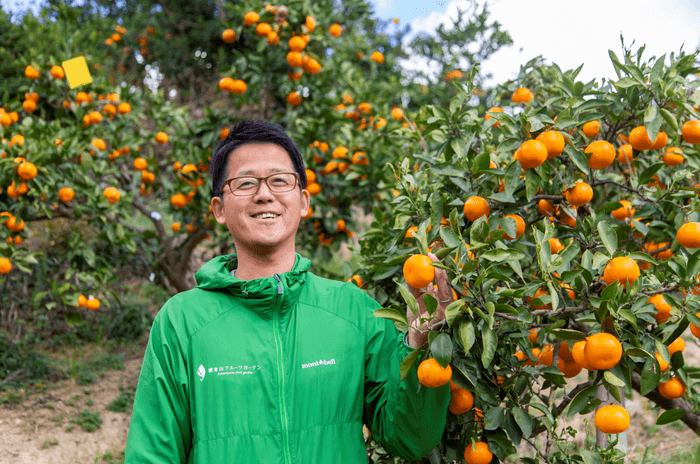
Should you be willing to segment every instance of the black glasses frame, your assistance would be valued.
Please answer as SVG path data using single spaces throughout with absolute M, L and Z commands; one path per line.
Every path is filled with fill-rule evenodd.
M 240 176 L 228 179 L 224 183 L 219 193 L 220 194 L 224 193 L 227 186 L 232 195 L 237 196 L 248 196 L 256 194 L 259 190 L 260 186 L 264 181 L 272 193 L 283 193 L 294 190 L 300 182 L 299 174 L 295 172 L 277 172 L 264 177 L 248 176 Z M 275 192 L 270 186 L 267 182 L 269 178 L 282 174 L 290 174 L 294 176 L 295 180 L 293 186 L 288 190 L 280 192 Z M 231 182 L 237 179 L 241 179 L 242 178 L 253 178 L 257 180 L 258 184 L 256 189 L 250 193 L 245 195 L 235 194 L 231 186 Z

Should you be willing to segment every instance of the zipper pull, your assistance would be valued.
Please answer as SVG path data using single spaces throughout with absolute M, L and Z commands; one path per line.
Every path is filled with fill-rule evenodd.
M 278 295 L 282 295 L 283 294 L 283 290 L 280 278 L 279 278 L 278 274 L 274 274 L 274 278 L 277 280 L 278 284 Z

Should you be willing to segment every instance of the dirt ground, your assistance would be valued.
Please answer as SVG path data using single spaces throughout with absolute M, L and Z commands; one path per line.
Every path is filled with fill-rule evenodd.
M 125 448 L 131 412 L 113 413 L 106 409 L 107 405 L 119 396 L 119 385 L 136 385 L 142 361 L 142 353 L 146 343 L 142 343 L 141 352 L 126 355 L 124 371 L 109 371 L 88 387 L 73 383 L 35 395 L 19 404 L 6 404 L 0 407 L 0 464 L 70 464 L 122 462 L 118 458 Z M 626 406 L 632 420 L 627 433 L 628 455 L 632 458 L 630 462 L 640 462 L 646 448 L 653 447 L 653 457 L 670 456 L 679 451 L 697 447 L 700 440 L 690 429 L 680 422 L 659 427 L 655 426 L 656 417 L 647 400 L 636 395 Z M 86 408 L 99 411 L 102 418 L 102 425 L 95 432 L 87 432 L 77 425 L 69 432 L 70 419 Z M 579 446 L 585 446 L 586 430 L 595 438 L 592 413 L 586 416 L 576 416 L 567 425 L 579 431 L 574 441 Z M 686 340 L 685 360 L 689 364 L 700 365 L 700 348 L 696 339 L 689 336 Z M 532 454 L 532 449 L 525 445 L 519 450 L 526 455 Z M 583 374 L 571 382 L 586 380 Z

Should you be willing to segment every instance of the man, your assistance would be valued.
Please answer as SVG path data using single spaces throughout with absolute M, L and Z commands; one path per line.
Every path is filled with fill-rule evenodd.
M 334 463 L 351 464 L 368 462 L 361 427 L 365 422 L 374 438 L 392 453 L 410 460 L 424 455 L 438 444 L 445 424 L 449 395 L 449 386 L 419 389 L 415 366 L 405 382 L 399 382 L 400 363 L 406 355 L 426 341 L 426 333 L 418 332 L 419 322 L 409 310 L 411 326 L 407 339 L 391 323 L 372 314 L 380 305 L 353 284 L 326 280 L 309 272 L 310 261 L 295 252 L 295 236 L 302 216 L 306 215 L 310 202 L 303 162 L 298 148 L 280 125 L 260 121 L 240 121 L 217 146 L 210 164 L 213 186 L 212 211 L 218 223 L 226 225 L 234 240 L 236 254 L 213 258 L 196 273 L 197 287 L 172 297 L 154 319 L 137 389 L 125 455 L 125 463 Z M 451 293 L 445 272 L 437 269 L 440 320 Z

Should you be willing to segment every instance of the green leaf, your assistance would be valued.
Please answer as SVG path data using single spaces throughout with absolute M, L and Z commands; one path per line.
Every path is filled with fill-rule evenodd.
M 482 328 L 482 332 L 483 350 L 481 358 L 482 364 L 485 368 L 489 367 L 494 356 L 496 351 L 497 345 L 497 337 L 494 331 L 489 327 Z
M 587 387 L 580 391 L 573 399 L 569 405 L 567 409 L 567 420 L 569 419 L 582 410 L 594 399 L 596 392 L 598 388 L 598 385 L 592 385 Z
M 608 223 L 604 221 L 600 221 L 597 226 L 598 231 L 601 237 L 601 239 L 608 252 L 612 255 L 616 251 L 618 244 L 617 235 L 613 229 Z
M 586 340 L 586 336 L 582 332 L 574 330 L 566 329 L 554 329 L 551 333 L 559 340 L 567 342 L 570 341 L 581 341 Z
M 665 166 L 665 163 L 657 163 L 651 165 L 642 172 L 639 177 L 639 183 L 644 184 L 648 183 L 653 175 L 660 169 Z M 635 221 L 635 223 L 637 222 L 639 221 Z
M 525 174 L 526 186 L 526 192 L 527 200 L 531 201 L 536 194 L 538 189 L 540 188 L 541 180 L 540 176 L 532 169 L 528 169 Z
M 430 351 L 434 358 L 445 368 L 451 361 L 453 348 L 451 339 L 446 333 L 439 333 L 432 341 L 430 344 Z
M 613 83 L 619 89 L 623 89 L 638 85 L 640 85 L 632 78 L 628 77 L 624 77 Z
M 392 307 L 386 308 L 379 308 L 374 311 L 374 316 L 387 319 L 394 321 L 397 329 L 400 333 L 408 330 L 408 324 L 406 314 L 396 308 Z
M 464 352 L 468 353 L 472 346 L 474 345 L 476 337 L 475 336 L 475 331 L 474 327 L 472 323 L 465 320 L 463 320 L 460 324 L 458 332 L 459 338 Z
M 422 350 L 418 349 L 415 349 L 406 356 L 402 361 L 400 367 L 400 381 L 403 381 L 407 377 L 418 358 Z
M 624 381 L 613 374 L 609 371 L 607 369 L 604 373 L 604 379 L 609 383 L 616 386 L 620 387 L 624 387 L 625 385 Z
M 580 170 L 586 175 L 590 175 L 590 169 L 588 165 L 588 159 L 582 151 L 572 148 L 568 145 L 565 146 L 565 152 L 576 166 Z
M 451 329 L 456 318 L 460 313 L 461 308 L 465 307 L 465 299 L 460 299 L 450 303 L 445 309 L 445 318 L 448 325 Z
M 646 130 L 647 134 L 652 142 L 654 141 L 657 135 L 663 119 L 660 114 L 658 110 L 658 106 L 655 100 L 652 100 L 650 104 L 646 108 L 644 116 L 644 123 Z
M 399 287 L 400 293 L 407 305 L 409 309 L 413 314 L 417 315 L 419 311 L 419 307 L 418 303 L 413 295 L 409 291 L 406 286 L 398 283 Z
M 514 406 L 511 411 L 516 422 L 520 428 L 522 432 L 524 437 L 527 438 L 531 436 L 533 425 L 533 418 L 524 410 L 518 406 Z
M 500 426 L 504 418 L 504 409 L 501 407 L 493 407 L 488 410 L 485 415 L 483 419 L 484 423 L 484 428 L 487 430 L 494 430 Z
M 656 425 L 664 425 L 678 420 L 682 418 L 686 413 L 686 411 L 681 409 L 671 409 L 666 411 L 657 418 Z
M 655 389 L 659 383 L 661 375 L 660 368 L 655 357 L 651 358 L 648 358 L 645 363 L 641 373 L 640 386 L 640 394 L 644 396 Z M 655 363 L 658 367 L 652 369 Z
M 431 295 L 427 293 L 426 293 L 422 295 L 422 296 L 426 309 L 431 317 L 437 308 L 438 304 L 438 303 L 436 298 Z
M 495 248 L 487 251 L 481 254 L 481 258 L 482 257 L 490 261 L 497 262 L 510 261 L 515 260 L 515 261 L 523 259 L 526 255 L 522 252 L 518 250 L 514 249 L 507 249 Z

